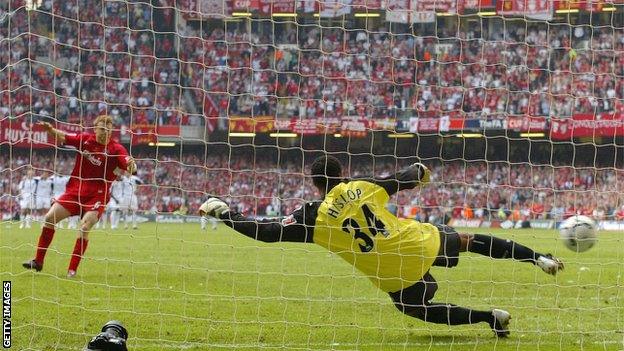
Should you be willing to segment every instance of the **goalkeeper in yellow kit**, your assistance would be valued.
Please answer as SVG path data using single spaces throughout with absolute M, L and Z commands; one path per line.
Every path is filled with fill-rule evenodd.
M 437 283 L 429 272 L 431 266 L 455 267 L 458 263 L 459 253 L 468 251 L 494 258 L 509 258 L 533 264 L 552 275 L 563 268 L 562 262 L 550 255 L 544 255 L 512 241 L 487 235 L 458 233 L 453 228 L 443 225 L 437 226 L 408 219 L 398 219 L 385 208 L 390 196 L 400 191 L 428 183 L 430 172 L 424 165 L 417 163 L 389 177 L 378 179 L 348 180 L 342 179 L 342 168 L 340 162 L 332 156 L 324 156 L 315 160 L 311 168 L 311 176 L 314 184 L 324 196 L 323 201 L 309 202 L 288 216 L 258 221 L 231 210 L 227 204 L 218 198 L 210 198 L 200 206 L 200 214 L 217 217 L 235 230 L 251 238 L 265 242 L 298 242 L 315 243 L 338 255 L 358 269 L 382 290 L 388 293 L 401 312 L 428 322 L 453 325 L 487 322 L 497 336 L 508 336 L 510 314 L 503 310 L 478 311 L 446 303 L 431 302 L 437 289 Z

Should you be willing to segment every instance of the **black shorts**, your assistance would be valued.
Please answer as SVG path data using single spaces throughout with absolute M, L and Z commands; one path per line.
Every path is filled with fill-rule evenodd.
M 429 272 L 426 272 L 420 281 L 400 291 L 389 293 L 397 308 L 404 311 L 405 308 L 411 306 L 422 306 L 427 304 L 434 296 L 438 288 L 437 282 Z M 461 241 L 460 237 L 456 230 L 449 226 L 443 225 L 436 225 L 439 231 L 440 239 L 440 247 L 438 255 L 432 266 L 453 267 L 457 265 L 459 257 Z

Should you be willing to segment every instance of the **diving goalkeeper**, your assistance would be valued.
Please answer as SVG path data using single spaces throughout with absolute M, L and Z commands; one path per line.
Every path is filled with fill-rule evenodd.
M 379 179 L 349 180 L 342 179 L 342 167 L 339 161 L 331 156 L 323 156 L 315 160 L 311 168 L 311 176 L 314 184 L 325 198 L 321 201 L 309 202 L 288 216 L 258 221 L 231 210 L 227 204 L 218 198 L 210 198 L 200 206 L 200 214 L 217 217 L 227 225 L 244 235 L 263 242 L 295 242 L 316 243 L 341 257 L 367 276 L 376 286 L 389 294 L 397 308 L 403 313 L 427 322 L 452 325 L 487 323 L 497 336 L 504 337 L 509 334 L 510 313 L 500 309 L 480 311 L 445 303 L 431 302 L 439 286 L 429 271 L 431 266 L 453 267 L 458 264 L 460 252 L 468 251 L 494 258 L 508 258 L 532 264 L 553 275 L 564 268 L 562 262 L 548 254 L 542 254 L 512 241 L 488 235 L 459 233 L 449 226 L 438 226 L 395 217 L 384 207 L 392 194 L 428 183 L 431 173 L 424 165 L 417 163 L 391 176 Z

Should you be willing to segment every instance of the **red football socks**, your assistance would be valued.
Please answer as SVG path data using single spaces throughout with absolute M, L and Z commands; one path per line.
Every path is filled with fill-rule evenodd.
M 86 250 L 88 245 L 88 241 L 89 240 L 81 238 L 76 239 L 76 240 L 72 256 L 70 262 L 68 270 L 72 271 L 76 271 L 84 253 L 85 253 Z
M 43 227 L 42 232 L 39 238 L 36 254 L 35 260 L 39 265 L 43 265 L 44 260 L 47 250 L 53 239 L 55 231 L 54 228 Z

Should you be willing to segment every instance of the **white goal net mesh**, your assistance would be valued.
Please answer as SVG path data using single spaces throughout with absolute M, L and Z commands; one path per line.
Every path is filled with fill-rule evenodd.
M 622 1 L 438 0 L 383 1 L 379 0 L 302 1 L 286 0 L 2 0 L 0 10 L 0 276 L 11 283 L 10 341 L 17 350 L 79 350 L 110 320 L 121 320 L 129 331 L 129 350 L 296 349 L 375 349 L 618 350 L 624 347 L 624 12 Z M 499 342 L 485 323 L 453 327 L 429 323 L 399 313 L 387 295 L 343 259 L 314 244 L 257 242 L 236 233 L 220 222 L 199 219 L 197 209 L 210 195 L 225 199 L 232 209 L 256 220 L 287 215 L 305 203 L 320 198 L 308 175 L 313 159 L 329 153 L 343 162 L 345 178 L 388 176 L 417 161 L 431 169 L 431 185 L 391 196 L 387 209 L 398 217 L 454 227 L 461 232 L 492 234 L 562 258 L 567 267 L 554 278 L 529 264 L 462 253 L 458 267 L 430 269 L 440 286 L 433 300 L 481 310 L 504 309 L 512 314 L 511 337 Z M 105 113 L 113 118 L 113 135 L 137 161 L 138 171 L 128 187 L 117 181 L 127 205 L 109 206 L 91 232 L 89 245 L 75 277 L 65 276 L 80 222 L 76 216 L 58 224 L 41 272 L 26 271 L 22 266 L 38 248 L 45 212 L 62 192 L 75 164 L 76 150 L 55 143 L 39 122 L 48 122 L 66 133 L 91 132 L 95 118 Z M 567 249 L 557 231 L 558 224 L 572 215 L 590 216 L 598 228 L 598 243 L 581 254 Z

